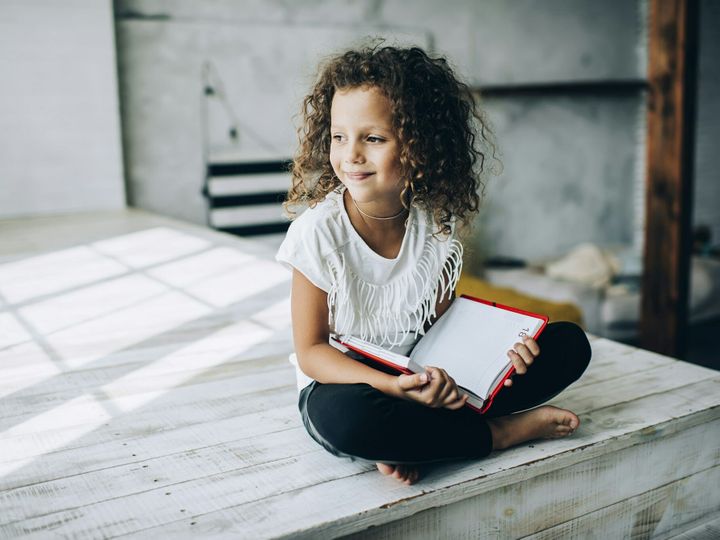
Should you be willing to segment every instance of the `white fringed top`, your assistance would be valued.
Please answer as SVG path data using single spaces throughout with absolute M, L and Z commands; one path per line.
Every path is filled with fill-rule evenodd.
M 352 335 L 406 355 L 424 332 L 424 326 L 435 314 L 436 302 L 440 295 L 451 295 L 455 289 L 462 267 L 462 244 L 451 235 L 433 235 L 436 229 L 429 214 L 415 206 L 411 207 L 404 237 L 398 256 L 392 260 L 379 255 L 368 246 L 353 227 L 344 206 L 342 188 L 326 196 L 325 200 L 303 213 L 292 223 L 276 256 L 276 260 L 299 271 L 316 286 L 327 293 L 330 333 L 339 336 Z M 289 360 L 296 366 L 298 391 L 313 381 L 300 370 L 294 353 Z

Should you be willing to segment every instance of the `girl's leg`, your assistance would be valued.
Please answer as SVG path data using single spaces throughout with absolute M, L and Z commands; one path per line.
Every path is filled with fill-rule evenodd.
M 408 464 L 483 457 L 492 451 L 492 440 L 489 426 L 482 416 L 466 408 L 455 410 L 427 407 L 421 404 L 388 396 L 365 383 L 353 384 L 322 384 L 315 382 L 301 394 L 300 408 L 306 428 L 312 437 L 327 450 L 337 456 L 374 463 L 379 462 L 398 464 Z
M 489 412 L 486 416 L 479 415 L 468 408 L 457 410 L 430 408 L 415 402 L 390 397 L 366 384 L 322 384 L 315 382 L 301 392 L 299 407 L 307 430 L 314 439 L 334 455 L 371 462 L 406 464 L 483 457 L 493 450 L 491 430 L 486 419 L 533 407 L 551 398 L 580 377 L 590 360 L 590 347 L 583 331 L 573 323 L 555 323 L 548 326 L 539 339 L 541 353 L 525 375 L 514 377 L 513 387 L 502 389 Z M 549 425 L 547 435 L 553 433 L 557 424 L 566 420 L 568 416 L 556 411 L 536 411 L 543 414 L 518 416 L 512 429 L 523 428 L 523 422 L 536 424 L 544 422 Z M 540 429 L 535 436 L 546 436 L 546 432 Z
M 486 414 L 489 418 L 507 415 L 517 411 L 526 410 L 546 402 L 566 388 L 580 377 L 588 366 L 591 356 L 591 347 L 583 330 L 572 322 L 556 322 L 548 325 L 538 339 L 540 353 L 524 375 L 514 375 L 512 386 L 501 390 L 496 397 L 490 409 Z

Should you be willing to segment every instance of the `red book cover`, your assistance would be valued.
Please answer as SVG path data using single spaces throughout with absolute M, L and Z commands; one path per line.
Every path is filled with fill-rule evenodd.
M 443 368 L 469 396 L 466 405 L 478 413 L 484 413 L 490 408 L 495 397 L 515 370 L 506 354 L 518 340 L 525 336 L 538 337 L 547 325 L 549 317 L 466 295 L 462 295 L 452 303 L 447 312 L 435 322 L 415 346 L 409 356 L 400 355 L 354 337 L 342 337 L 339 341 L 346 347 L 370 359 L 403 373 L 410 374 L 423 371 L 425 365 Z M 471 306 L 476 303 L 507 312 L 503 314 L 490 309 L 476 309 Z M 486 355 L 481 362 L 474 362 L 473 357 L 477 358 L 479 350 L 481 355 L 489 354 L 493 361 L 487 361 Z

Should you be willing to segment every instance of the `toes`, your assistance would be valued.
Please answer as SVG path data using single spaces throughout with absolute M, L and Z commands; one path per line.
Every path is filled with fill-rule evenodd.
M 392 474 L 395 470 L 395 467 L 392 465 L 381 463 L 376 463 L 376 465 L 379 471 L 384 475 L 388 475 Z
M 411 482 L 409 483 L 414 484 L 419 479 L 420 475 L 420 473 L 418 469 L 415 469 L 411 477 Z
M 419 469 L 407 466 L 397 465 L 391 475 L 391 476 L 408 485 L 415 483 L 419 477 Z
M 566 413 L 562 418 L 559 424 L 567 427 L 574 431 L 579 425 L 579 420 L 576 415 L 569 411 L 562 411 Z

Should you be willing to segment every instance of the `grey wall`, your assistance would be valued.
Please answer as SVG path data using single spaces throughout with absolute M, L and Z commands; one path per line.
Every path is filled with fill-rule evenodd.
M 125 203 L 120 138 L 113 13 L 110 0 L 69 0 L 61 3 L 50 0 L 3 0 L 0 4 L 0 73 L 3 81 L 0 87 L 0 217 L 6 217 L 123 208 Z
M 481 85 L 535 86 L 535 90 L 485 99 L 485 105 L 495 129 L 504 167 L 501 176 L 488 179 L 485 202 L 474 238 L 468 243 L 477 260 L 492 254 L 535 260 L 557 257 L 582 242 L 593 242 L 602 246 L 629 246 L 640 256 L 643 233 L 644 123 L 645 99 L 641 90 L 572 90 L 572 83 L 609 85 L 614 82 L 643 80 L 646 71 L 645 2 L 612 1 L 606 2 L 520 0 L 475 3 L 475 19 L 473 74 Z M 536 89 L 544 84 L 553 89 Z
M 319 55 L 339 49 L 361 36 L 381 34 L 424 45 L 431 51 L 447 55 L 460 72 L 475 85 L 563 84 L 578 81 L 601 82 L 642 78 L 645 72 L 644 1 L 615 0 L 599 3 L 593 0 L 484 0 L 415 1 L 383 0 L 365 2 L 204 1 L 117 0 L 116 5 L 127 173 L 132 204 L 199 223 L 205 220 L 203 201 L 199 194 L 203 171 L 201 104 L 201 63 L 211 58 L 224 80 L 229 101 L 240 122 L 240 144 L 234 145 L 226 138 L 227 115 L 217 102 L 210 103 L 210 140 L 215 151 L 246 159 L 289 156 L 296 141 L 292 121 Z M 642 226 L 639 195 L 643 157 L 642 124 L 643 99 L 638 91 L 617 94 L 556 92 L 487 98 L 485 104 L 495 129 L 505 168 L 501 176 L 490 179 L 480 228 L 468 246 L 479 252 L 538 258 L 556 255 L 577 243 L 590 240 L 604 245 L 636 243 Z
M 545 95 L 488 100 L 487 107 L 494 121 L 503 151 L 504 170 L 500 177 L 489 179 L 486 200 L 481 212 L 473 246 L 480 255 L 503 255 L 533 260 L 562 255 L 581 242 L 593 242 L 603 246 L 641 246 L 637 229 L 641 226 L 642 210 L 638 190 L 642 184 L 642 171 L 637 168 L 642 148 L 637 141 L 642 137 L 635 126 L 642 121 L 643 99 L 632 93 L 628 95 L 602 96 L 593 94 L 581 96 Z
M 701 23 L 700 28 L 698 74 L 698 90 L 696 136 L 694 210 L 694 225 L 708 225 L 712 232 L 712 241 L 715 246 L 720 246 L 720 168 L 718 164 L 718 150 L 720 143 L 720 4 L 713 0 L 702 0 L 700 4 Z

